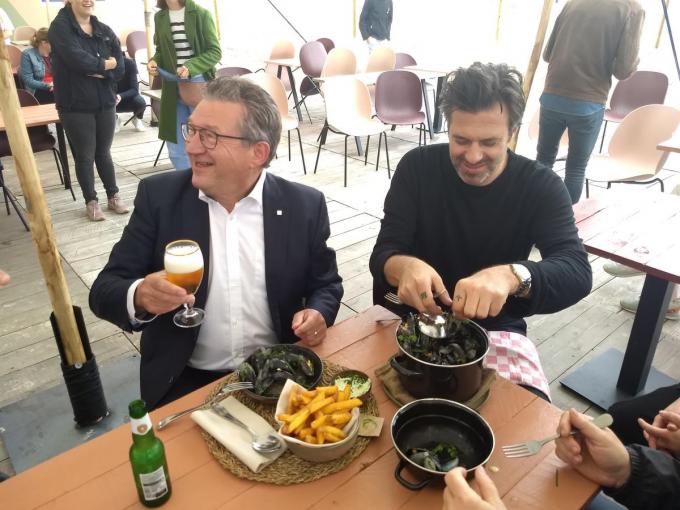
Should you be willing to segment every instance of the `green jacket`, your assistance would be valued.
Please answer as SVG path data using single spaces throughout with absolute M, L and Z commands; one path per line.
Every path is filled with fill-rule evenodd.
M 189 70 L 191 76 L 202 74 L 207 81 L 215 78 L 215 66 L 221 58 L 221 49 L 212 17 L 209 11 L 199 6 L 192 0 L 186 0 L 185 7 L 185 29 L 187 37 L 195 56 L 190 59 L 184 64 Z M 164 9 L 157 12 L 154 17 L 155 25 L 154 41 L 156 48 L 156 52 L 153 58 L 157 65 L 169 72 L 174 72 L 177 68 L 175 50 L 170 27 L 170 20 L 168 10 Z M 161 111 L 159 121 L 159 138 L 173 143 L 177 143 L 176 132 L 176 107 L 178 96 L 177 83 L 163 81 L 162 88 Z

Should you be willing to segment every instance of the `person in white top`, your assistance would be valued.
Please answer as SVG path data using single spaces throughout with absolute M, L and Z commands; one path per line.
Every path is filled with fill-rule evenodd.
M 325 244 L 330 234 L 328 214 L 322 192 L 275 176 L 265 170 L 274 156 L 281 133 L 280 115 L 272 99 L 263 89 L 246 80 L 220 78 L 209 83 L 203 98 L 182 129 L 192 169 L 156 175 L 140 181 L 133 214 L 120 241 L 113 249 L 109 261 L 92 286 L 89 303 L 95 314 L 127 330 L 142 329 L 141 395 L 151 409 L 164 404 L 233 370 L 258 346 L 299 341 L 312 346 L 324 340 L 327 327 L 334 322 L 343 292 L 334 251 Z M 195 297 L 167 281 L 162 267 L 165 244 L 178 239 L 192 239 L 200 245 L 205 261 L 204 277 Z M 173 311 L 185 303 L 194 303 L 206 311 L 201 327 L 183 329 L 172 324 Z

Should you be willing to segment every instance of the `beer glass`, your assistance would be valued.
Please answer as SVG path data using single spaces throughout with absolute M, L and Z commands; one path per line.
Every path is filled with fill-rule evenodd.
M 202 253 L 197 242 L 190 240 L 179 240 L 168 243 L 165 249 L 164 265 L 168 281 L 185 289 L 188 294 L 195 294 L 202 280 L 204 264 Z M 205 314 L 202 309 L 184 304 L 184 308 L 175 314 L 173 320 L 174 324 L 180 327 L 189 328 L 200 325 Z

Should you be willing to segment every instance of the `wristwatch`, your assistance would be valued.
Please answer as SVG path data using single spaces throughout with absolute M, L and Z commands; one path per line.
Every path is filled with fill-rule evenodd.
M 514 263 L 510 264 L 510 268 L 513 274 L 517 279 L 519 283 L 519 286 L 517 290 L 514 294 L 514 296 L 522 298 L 528 297 L 530 293 L 531 289 L 531 283 L 532 279 L 531 274 L 527 267 L 521 264 Z

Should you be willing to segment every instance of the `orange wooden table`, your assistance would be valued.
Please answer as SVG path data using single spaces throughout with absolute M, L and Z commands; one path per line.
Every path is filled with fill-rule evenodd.
M 40 105 L 21 107 L 21 111 L 25 124 L 27 128 L 51 124 L 56 124 L 57 137 L 62 166 L 65 189 L 71 189 L 71 179 L 63 127 L 62 127 L 55 104 L 42 104 Z M 5 131 L 4 119 L 0 113 L 0 131 Z
M 289 486 L 277 486 L 238 479 L 222 467 L 209 453 L 198 426 L 189 417 L 180 420 L 157 434 L 164 441 L 174 493 L 163 509 L 190 509 L 213 508 L 238 510 L 268 508 L 279 510 L 326 509 L 379 510 L 441 508 L 443 484 L 435 484 L 416 493 L 403 488 L 392 475 L 399 461 L 391 442 L 390 421 L 398 407 L 389 399 L 374 378 L 373 391 L 385 422 L 381 436 L 373 441 L 361 456 L 342 471 L 311 483 Z M 554 432 L 561 411 L 532 394 L 502 379 L 498 379 L 492 387 L 490 397 L 480 410 L 494 429 L 496 448 L 489 464 L 498 468 L 497 472 L 489 471 L 509 509 L 580 509 L 599 488 L 554 457 L 554 444 L 549 444 L 536 456 L 519 459 L 507 459 L 500 452 L 500 446 L 532 438 L 544 437 Z M 39 508 L 52 509 L 105 509 L 143 508 L 138 502 L 127 453 L 132 440 L 129 426 L 124 425 L 89 442 L 55 457 L 0 484 L 0 507 L 14 510 Z M 328 338 L 316 350 L 321 357 L 371 374 L 396 351 L 394 332 L 396 325 L 392 314 L 383 308 L 376 306 L 361 314 L 346 320 L 329 330 Z M 201 389 L 152 413 L 153 423 L 165 416 L 203 401 L 212 385 Z

